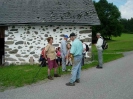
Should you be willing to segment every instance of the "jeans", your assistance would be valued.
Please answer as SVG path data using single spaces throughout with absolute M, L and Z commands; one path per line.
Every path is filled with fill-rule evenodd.
M 40 63 L 41 67 L 45 67 L 46 65 L 46 59 L 44 58 L 42 58 L 41 65 Z
M 83 53 L 82 60 L 82 65 L 80 66 L 84 66 L 84 63 L 85 53 Z
M 101 49 L 102 50 L 98 49 L 98 59 L 99 67 L 102 67 L 103 63 L 103 54 L 102 56 L 103 50 Z
M 64 56 L 62 52 L 61 54 L 62 60 L 62 71 L 65 71 L 66 69 L 66 61 L 65 54 Z
M 72 75 L 70 81 L 70 83 L 74 83 L 76 79 L 80 79 L 81 68 L 82 56 L 83 55 L 78 55 L 80 56 L 74 56 L 73 64 L 72 71 Z

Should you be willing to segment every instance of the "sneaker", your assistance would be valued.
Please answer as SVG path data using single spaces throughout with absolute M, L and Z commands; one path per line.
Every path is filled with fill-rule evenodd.
M 54 74 L 54 77 L 62 77 L 58 74 Z
M 62 70 L 62 72 L 67 72 L 67 70 Z
M 71 83 L 70 82 L 66 83 L 66 86 L 75 86 L 75 83 Z
M 98 65 L 95 67 L 98 68 L 100 66 Z
M 53 80 L 53 77 L 51 76 L 46 77 L 50 80 Z
M 104 67 L 95 67 L 98 69 L 102 69 Z
M 66 70 L 69 71 L 71 71 L 71 69 Z
M 80 83 L 80 79 L 76 79 L 75 81 L 76 83 Z

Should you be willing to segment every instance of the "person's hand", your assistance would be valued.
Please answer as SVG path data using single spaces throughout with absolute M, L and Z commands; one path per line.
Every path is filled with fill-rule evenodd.
M 47 57 L 45 57 L 45 60 L 47 60 Z
M 67 56 L 64 57 L 67 59 Z

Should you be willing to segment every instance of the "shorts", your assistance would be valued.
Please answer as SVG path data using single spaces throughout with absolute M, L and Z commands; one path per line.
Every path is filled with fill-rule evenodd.
M 58 57 L 57 60 L 58 62 L 62 63 L 62 58 Z
M 51 61 L 49 57 L 48 60 L 48 67 L 51 71 L 52 68 L 57 68 L 58 66 L 56 60 L 57 59 L 52 60 Z

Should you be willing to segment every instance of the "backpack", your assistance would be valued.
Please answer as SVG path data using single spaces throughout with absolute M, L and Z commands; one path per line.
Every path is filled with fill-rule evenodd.
M 102 46 L 103 50 L 108 49 L 108 44 L 106 40 L 104 39 L 103 38 L 103 42 Z
M 89 48 L 87 44 L 85 44 L 86 46 L 86 52 L 89 51 Z

